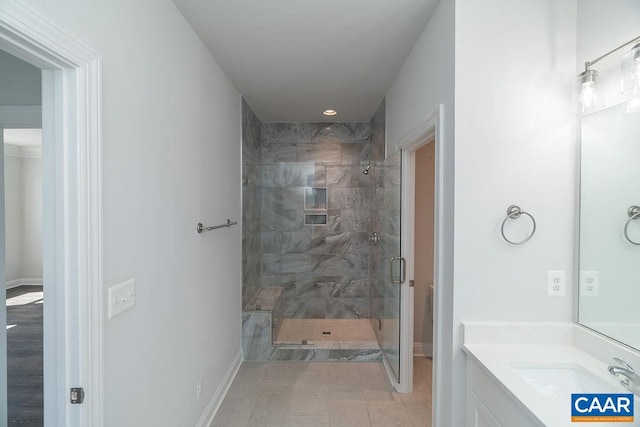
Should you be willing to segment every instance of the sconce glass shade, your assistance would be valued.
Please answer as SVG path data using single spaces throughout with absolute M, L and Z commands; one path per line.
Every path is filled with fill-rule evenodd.
M 600 89 L 598 82 L 598 71 L 589 69 L 578 75 L 577 83 L 578 105 L 578 111 L 584 113 L 592 110 L 599 105 L 601 100 Z
M 622 94 L 640 94 L 640 43 L 638 43 L 628 52 L 622 57 Z

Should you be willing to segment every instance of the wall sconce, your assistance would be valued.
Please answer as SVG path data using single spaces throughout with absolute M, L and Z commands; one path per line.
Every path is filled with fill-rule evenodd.
M 640 43 L 636 43 L 629 52 L 623 55 L 622 64 L 622 93 L 636 94 L 640 92 Z
M 589 69 L 587 65 L 585 71 L 578 75 L 578 104 L 579 112 L 583 113 L 591 110 L 598 106 L 601 100 L 601 88 L 598 82 L 598 71 Z
M 602 100 L 600 84 L 598 82 L 598 71 L 590 68 L 604 58 L 621 49 L 632 44 L 634 45 L 630 51 L 623 55 L 622 66 L 622 93 L 627 94 L 633 94 L 640 93 L 640 37 L 636 37 L 599 57 L 591 61 L 585 62 L 585 71 L 579 74 L 577 82 L 578 100 L 578 111 L 582 113 L 589 111 L 600 105 Z

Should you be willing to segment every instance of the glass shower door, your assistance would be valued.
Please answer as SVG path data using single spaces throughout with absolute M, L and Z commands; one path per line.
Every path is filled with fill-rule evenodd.
M 378 307 L 381 330 L 379 334 L 380 344 L 385 358 L 395 378 L 396 383 L 399 383 L 400 373 L 400 315 L 401 285 L 405 280 L 405 262 L 401 255 L 401 208 L 402 196 L 401 192 L 402 154 L 400 150 L 387 158 L 378 169 L 379 173 L 376 184 L 374 209 L 379 229 L 380 239 L 376 253 L 378 296 Z

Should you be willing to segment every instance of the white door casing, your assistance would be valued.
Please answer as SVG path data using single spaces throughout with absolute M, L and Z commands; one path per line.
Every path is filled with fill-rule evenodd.
M 442 292 L 438 292 L 437 285 L 443 283 L 444 266 L 443 243 L 444 234 L 442 218 L 444 214 L 444 162 L 442 145 L 444 128 L 443 123 L 444 106 L 440 105 L 438 109 L 433 111 L 420 121 L 393 147 L 393 151 L 403 150 L 402 194 L 402 225 L 401 230 L 402 252 L 406 260 L 407 278 L 413 280 L 415 264 L 414 256 L 415 236 L 415 151 L 433 140 L 435 144 L 435 181 L 434 244 L 434 321 L 433 351 L 432 420 L 438 420 L 438 401 L 443 376 L 441 366 L 438 361 L 444 349 L 439 345 L 444 326 L 442 315 L 444 302 Z M 413 388 L 413 332 L 414 298 L 413 288 L 405 284 L 409 292 L 404 292 L 401 304 L 401 371 L 398 392 L 411 392 Z
M 43 69 L 42 88 L 43 166 L 43 208 L 44 212 L 43 237 L 43 269 L 45 298 L 44 315 L 44 361 L 45 419 L 46 425 L 101 427 L 103 422 L 102 406 L 103 320 L 102 293 L 101 140 L 100 104 L 101 92 L 100 57 L 15 0 L 4 0 L 0 6 L 0 48 L 21 59 Z M 70 405 L 69 400 L 70 387 L 83 387 L 86 393 L 83 405 Z

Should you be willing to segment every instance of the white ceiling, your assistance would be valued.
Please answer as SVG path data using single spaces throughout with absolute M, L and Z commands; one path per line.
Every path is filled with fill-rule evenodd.
M 369 121 L 425 26 L 439 0 L 173 0 L 233 83 L 261 119 L 266 122 L 303 121 L 327 121 L 321 112 L 328 107 L 340 112 L 331 121 Z

